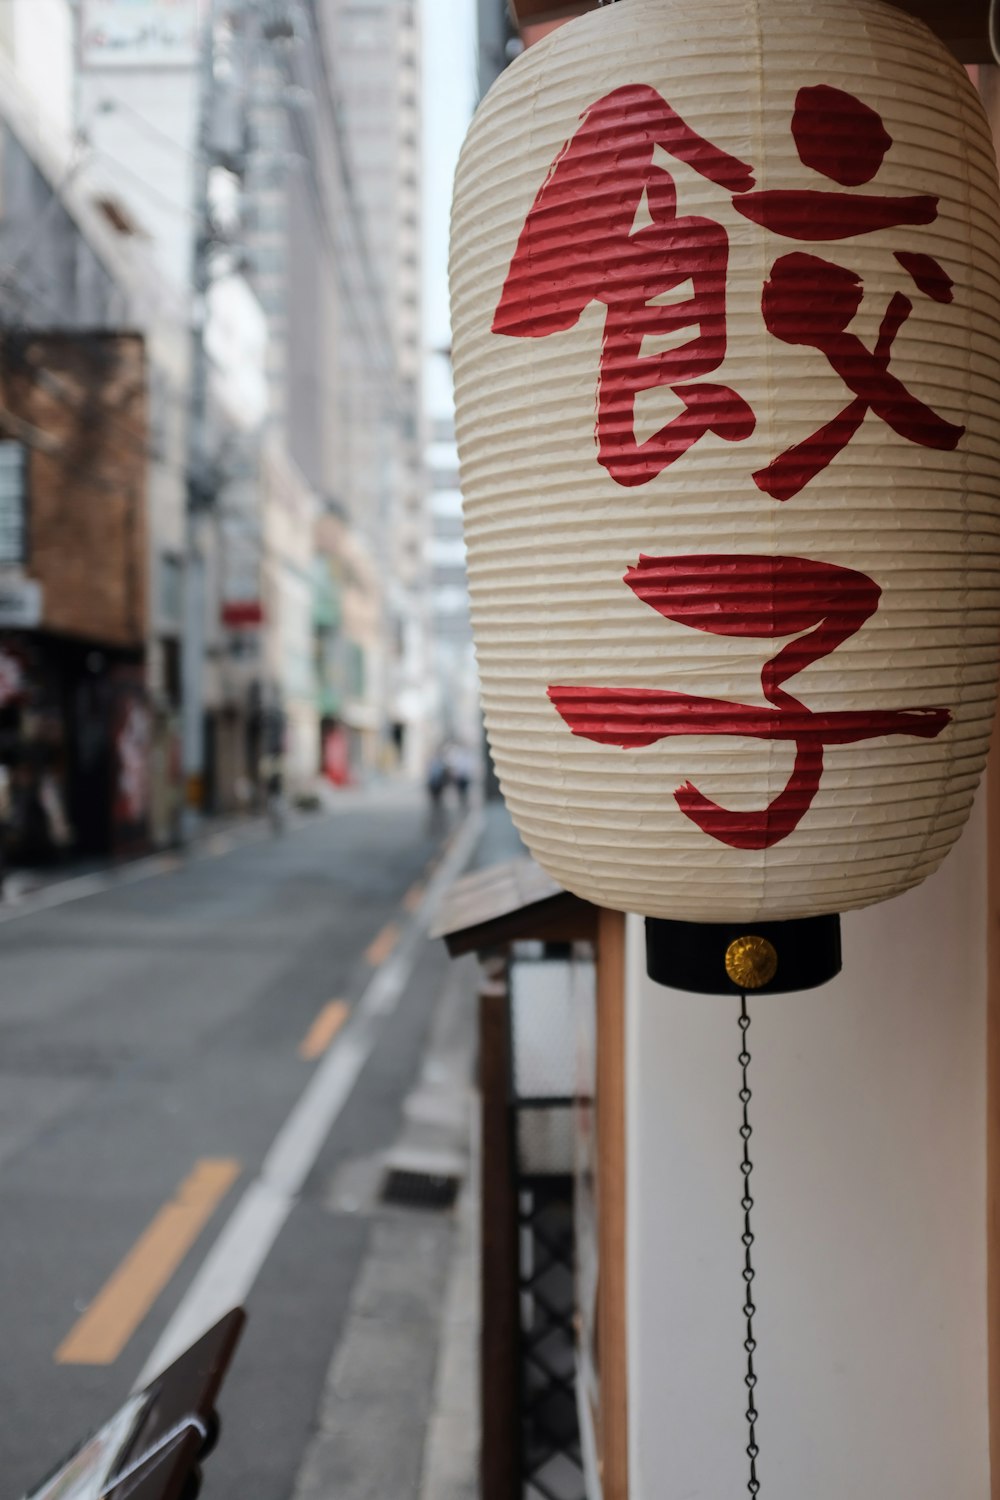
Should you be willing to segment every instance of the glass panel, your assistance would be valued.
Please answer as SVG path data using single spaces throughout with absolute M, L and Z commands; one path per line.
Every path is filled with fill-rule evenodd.
M 25 451 L 22 443 L 0 440 L 0 565 L 22 563 L 26 560 L 25 493 Z

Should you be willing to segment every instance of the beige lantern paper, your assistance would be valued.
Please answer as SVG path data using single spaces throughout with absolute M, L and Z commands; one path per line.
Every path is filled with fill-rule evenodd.
M 1000 621 L 1000 410 L 1000 203 L 988 126 L 967 76 L 924 26 L 878 0 L 622 0 L 565 26 L 520 58 L 495 85 L 475 119 L 459 164 L 453 220 L 452 283 L 456 393 L 474 627 L 490 744 L 511 813 L 537 860 L 572 892 L 611 907 L 692 922 L 798 918 L 861 907 L 914 886 L 937 866 L 962 829 L 984 763 L 994 704 Z

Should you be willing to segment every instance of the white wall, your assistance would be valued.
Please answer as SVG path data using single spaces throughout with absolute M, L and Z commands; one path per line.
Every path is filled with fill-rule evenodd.
M 2 31 L 4 44 L 10 51 L 18 77 L 28 92 L 40 116 L 67 138 L 73 126 L 73 22 L 69 0 L 0 0 L 7 8 Z
M 91 145 L 85 173 L 92 191 L 110 193 L 127 208 L 146 237 L 162 273 L 176 286 L 186 286 L 190 271 L 193 224 L 193 173 L 197 131 L 198 77 L 196 68 L 135 68 L 82 69 L 78 79 L 78 125 Z
M 844 972 L 816 992 L 751 1000 L 753 1162 L 761 1494 L 774 1500 L 988 1500 L 985 1136 L 985 832 L 982 795 L 969 829 L 940 872 L 915 893 L 844 919 Z M 682 994 L 652 985 L 645 975 L 642 922 L 629 918 L 629 1312 L 631 1500 L 732 1500 L 746 1492 L 743 1353 L 738 1000 Z

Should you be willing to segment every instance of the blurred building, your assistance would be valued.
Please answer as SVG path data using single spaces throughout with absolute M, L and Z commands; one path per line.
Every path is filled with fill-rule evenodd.
M 395 738 L 411 770 L 421 770 L 426 753 L 424 732 L 428 662 L 428 623 L 425 545 L 428 522 L 424 451 L 422 371 L 423 347 L 421 241 L 421 54 L 418 0 L 317 0 L 327 31 L 330 58 L 335 60 L 333 87 L 343 110 L 344 137 L 353 175 L 354 191 L 391 340 L 395 388 L 392 493 L 388 539 L 388 611 L 396 645 L 390 667 L 389 704 Z
M 291 780 L 303 784 L 348 753 L 343 779 L 400 762 L 422 763 L 427 681 L 426 490 L 421 382 L 419 33 L 415 0 L 216 0 L 212 73 L 205 74 L 203 41 L 210 0 L 0 0 L 0 62 L 14 78 L 7 106 L 38 170 L 8 155 L 0 236 L 0 328 L 140 332 L 148 355 L 142 656 L 151 717 L 149 748 L 152 828 L 157 841 L 175 835 L 178 807 L 181 636 L 189 455 L 191 274 L 196 243 L 207 244 L 211 274 L 205 322 L 209 372 L 203 483 L 211 499 L 200 528 L 207 583 L 204 620 L 205 808 L 236 808 L 252 796 L 261 758 L 283 742 Z M 62 207 L 71 201 L 80 226 L 71 275 Z M 85 254 L 92 226 L 115 263 L 105 288 L 101 257 Z M 195 196 L 209 157 L 209 212 L 201 219 Z M 40 215 L 52 232 L 33 244 L 30 230 Z M 134 290 L 141 282 L 145 301 L 137 315 Z
M 184 491 L 182 311 L 121 215 L 82 184 L 78 150 L 21 79 L 32 77 L 30 30 L 15 35 L 19 47 L 0 60 L 0 346 L 0 535 L 0 681 L 0 756 L 15 782 L 21 852 L 42 859 L 64 851 L 109 852 L 169 833 L 171 793 L 170 721 L 163 702 L 176 661 L 171 655 L 170 602 L 152 563 Z
M 500 74 L 521 49 L 517 28 L 512 16 L 509 0 L 477 0 L 478 44 L 477 72 L 480 99 L 484 96 Z
M 325 741 L 341 729 L 359 772 L 399 755 L 412 766 L 422 758 L 421 728 L 426 677 L 424 548 L 425 496 L 421 411 L 419 38 L 414 0 L 376 0 L 348 5 L 342 0 L 308 0 L 295 6 L 278 2 L 266 7 L 255 64 L 251 129 L 255 144 L 246 181 L 247 231 L 252 281 L 269 318 L 271 404 L 287 434 L 289 449 L 334 522 L 321 528 L 317 576 L 317 662 Z M 338 610 L 334 627 L 327 597 L 342 571 L 327 546 L 350 532 L 352 550 L 365 561 L 354 573 L 373 591 L 362 614 L 378 621 L 373 639 L 334 641 L 350 617 Z M 364 671 L 346 680 L 347 662 L 363 663 Z
M 270 627 L 265 635 L 261 668 L 263 732 L 279 713 L 282 719 L 285 773 L 290 786 L 302 788 L 316 775 L 319 739 L 314 650 L 314 534 L 317 521 L 317 498 L 273 434 L 265 444 L 263 456 L 264 512 L 262 605 Z M 281 699 L 269 698 L 276 684 L 281 684 Z
M 73 125 L 74 51 L 74 17 L 72 0 L 4 0 L 0 7 L 0 55 L 11 69 L 23 92 L 23 103 L 38 122 L 69 137 Z
M 190 288 L 196 238 L 207 238 L 211 276 L 204 317 L 208 366 L 204 487 L 210 492 L 199 543 L 205 566 L 203 707 L 205 750 L 202 802 L 205 812 L 231 811 L 247 803 L 259 778 L 258 733 L 261 698 L 281 696 L 280 685 L 261 681 L 267 618 L 262 606 L 262 547 L 265 527 L 261 445 L 268 412 L 266 320 L 244 275 L 239 238 L 240 181 L 247 149 L 243 94 L 246 83 L 246 39 L 238 27 L 226 24 L 221 5 L 214 40 L 215 65 L 207 88 L 204 45 L 205 0 L 79 0 L 76 113 L 83 182 L 131 230 L 180 302 L 185 329 L 194 317 Z M 185 540 L 186 484 L 159 524 L 162 544 L 154 561 L 154 596 L 169 598 L 175 635 L 170 654 L 179 656 Z M 210 217 L 199 223 L 197 196 L 206 154 L 210 161 Z M 186 437 L 189 420 L 189 348 L 186 352 L 180 419 Z M 180 704 L 176 695 L 170 703 L 176 731 Z M 167 676 L 179 686 L 179 666 Z
M 460 741 L 470 746 L 478 744 L 482 733 L 478 685 L 470 621 L 458 459 L 453 419 L 441 417 L 433 422 L 427 458 L 431 487 L 431 524 L 426 550 L 431 574 L 432 665 L 435 688 L 435 721 L 438 739 Z

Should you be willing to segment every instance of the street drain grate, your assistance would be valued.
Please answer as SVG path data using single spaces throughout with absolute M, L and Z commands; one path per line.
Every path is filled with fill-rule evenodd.
M 453 1207 L 456 1201 L 460 1184 L 458 1176 L 395 1168 L 388 1170 L 384 1180 L 381 1195 L 382 1202 L 398 1206 L 435 1211 L 442 1211 Z

